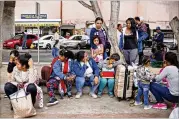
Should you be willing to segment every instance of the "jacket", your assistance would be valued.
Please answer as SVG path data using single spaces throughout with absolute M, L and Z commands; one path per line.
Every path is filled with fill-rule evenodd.
M 119 48 L 121 50 L 123 50 L 125 41 L 124 39 L 124 35 L 126 30 L 126 26 L 125 28 L 123 28 L 122 36 L 120 37 Z M 137 42 L 139 38 L 138 34 L 138 31 L 136 29 Z
M 50 77 L 50 78 L 59 77 L 61 79 L 67 80 L 66 79 L 66 77 L 64 73 L 63 75 L 62 62 L 59 60 L 57 60 L 54 64 L 52 68 L 52 73 Z M 68 67 L 68 73 L 73 74 L 75 74 L 73 70 L 73 66 L 74 62 L 72 59 L 69 59 L 68 62 L 69 66 Z
M 95 49 L 96 47 L 96 46 L 93 42 L 93 38 L 96 32 L 97 32 L 99 31 L 95 28 L 92 28 L 90 34 L 90 42 L 91 48 Z M 102 29 L 105 37 L 105 42 L 108 42 L 108 40 L 106 32 L 104 29 Z M 105 45 L 107 44 L 103 44 L 104 46 L 105 49 L 107 47 Z
M 162 42 L 163 44 L 164 34 L 165 33 L 159 32 L 161 33 L 157 33 L 154 37 L 154 40 L 157 42 Z
M 138 31 L 139 38 L 138 39 L 138 51 L 139 53 L 143 51 L 143 41 L 147 39 L 148 37 L 148 33 L 143 31 Z
M 75 68 L 74 72 L 77 78 L 78 77 L 84 77 L 84 75 L 86 71 L 86 70 L 88 67 L 85 63 L 82 67 L 80 63 L 81 62 L 75 61 L 74 66 L 74 70 Z M 97 76 L 98 78 L 99 74 L 99 69 L 96 63 L 93 58 L 89 58 L 89 60 L 88 61 L 93 71 L 94 76 Z
M 25 83 L 26 85 L 30 83 L 37 83 L 39 78 L 38 77 L 38 73 L 35 67 L 31 68 L 28 69 L 27 72 L 23 72 L 17 69 L 16 65 L 13 70 L 11 79 L 11 83 L 17 86 L 17 84 L 21 83 Z
M 108 62 L 109 58 L 106 58 L 106 59 L 98 63 L 98 67 L 101 69 L 104 68 L 108 68 Z M 115 61 L 112 65 L 114 66 L 111 68 L 114 68 L 119 65 L 123 64 L 120 60 L 119 61 Z

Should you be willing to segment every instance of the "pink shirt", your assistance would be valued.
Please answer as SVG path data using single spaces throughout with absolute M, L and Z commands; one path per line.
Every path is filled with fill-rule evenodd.
M 99 44 L 96 49 L 91 48 L 91 52 L 93 52 L 93 54 L 94 54 L 100 50 L 104 49 L 103 48 L 103 44 Z M 96 61 L 94 62 L 98 62 L 102 60 L 103 60 L 103 54 L 99 54 L 101 55 L 98 55 L 94 58 L 92 58 Z
M 166 83 L 166 86 L 169 87 L 167 78 L 163 78 L 162 81 L 164 83 Z M 164 68 L 163 67 L 160 71 L 160 74 L 162 72 Z

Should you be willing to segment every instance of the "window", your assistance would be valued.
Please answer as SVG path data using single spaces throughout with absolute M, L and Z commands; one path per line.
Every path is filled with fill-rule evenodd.
M 20 35 L 17 35 L 12 38 L 14 39 L 20 39 L 24 36 Z
M 64 37 L 60 36 L 59 35 L 59 39 L 64 39 Z
M 76 36 L 71 40 L 82 40 L 82 36 Z
M 42 40 L 49 40 L 53 37 L 51 36 L 47 37 Z

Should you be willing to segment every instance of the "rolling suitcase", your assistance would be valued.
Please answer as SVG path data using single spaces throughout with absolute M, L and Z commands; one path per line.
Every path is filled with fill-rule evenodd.
M 133 82 L 134 68 L 131 66 L 118 65 L 116 69 L 115 79 L 115 83 L 114 92 L 115 96 L 122 99 L 126 99 L 132 97 Z

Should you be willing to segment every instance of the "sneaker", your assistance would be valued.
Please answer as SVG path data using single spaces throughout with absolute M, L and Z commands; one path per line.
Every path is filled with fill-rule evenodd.
M 95 99 L 97 98 L 97 95 L 93 93 L 88 94 Z
M 77 99 L 79 99 L 82 95 L 83 94 L 78 92 L 75 97 Z
M 167 105 L 164 103 L 158 103 L 154 105 L 153 104 L 152 108 L 157 109 L 167 109 Z
M 100 94 L 98 94 L 97 97 L 100 98 L 103 96 Z
M 5 93 L 4 98 L 8 98 L 8 97 Z
M 144 108 L 146 110 L 153 108 L 152 107 L 152 105 L 145 105 Z
M 110 94 L 109 97 L 112 98 L 115 96 L 112 94 Z
M 47 106 L 50 106 L 58 104 L 59 101 L 55 98 L 50 98 L 49 103 L 48 101 Z
M 135 101 L 134 104 L 135 106 L 142 105 L 144 103 Z
M 68 95 L 68 98 L 72 99 L 74 97 L 72 95 Z

